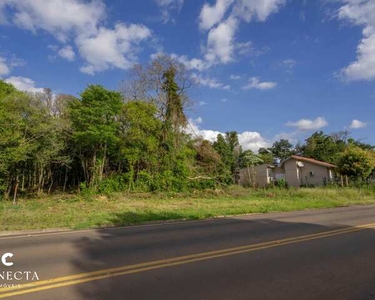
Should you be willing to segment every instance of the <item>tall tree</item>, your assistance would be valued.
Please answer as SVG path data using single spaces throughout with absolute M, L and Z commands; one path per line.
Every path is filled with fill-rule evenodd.
M 180 141 L 183 128 L 186 127 L 187 121 L 184 111 L 183 103 L 180 93 L 179 95 L 180 88 L 175 81 L 176 71 L 175 67 L 172 66 L 164 72 L 163 77 L 163 86 L 162 90 L 164 91 L 166 100 L 165 107 L 165 118 L 163 124 L 163 142 L 170 142 L 172 147 L 170 151 L 179 148 Z
M 282 139 L 278 141 L 276 141 L 274 142 L 271 148 L 269 148 L 269 149 L 275 158 L 277 158 L 281 160 L 283 160 L 287 158 L 295 153 L 295 151 L 292 144 L 286 139 Z
M 77 148 L 77 155 L 81 162 L 85 180 L 88 186 L 93 186 L 95 182 L 99 182 L 102 180 L 108 152 L 118 141 L 119 124 L 117 120 L 122 108 L 122 96 L 119 92 L 106 90 L 105 88 L 99 85 L 89 85 L 81 94 L 81 101 L 71 103 L 70 112 L 72 123 L 73 134 L 72 138 Z
M 129 173 L 129 189 L 134 188 L 134 183 L 140 171 L 146 171 L 151 177 L 155 175 L 158 170 L 158 159 L 159 139 L 161 128 L 161 121 L 156 117 L 157 109 L 155 105 L 151 103 L 142 101 L 129 101 L 124 106 L 120 118 L 120 122 L 121 126 L 120 131 L 120 159 L 124 159 Z

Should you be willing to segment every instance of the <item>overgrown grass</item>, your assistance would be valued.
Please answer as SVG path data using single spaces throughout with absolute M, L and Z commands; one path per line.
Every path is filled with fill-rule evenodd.
M 375 189 L 334 188 L 292 189 L 287 190 L 279 189 L 255 190 L 233 187 L 227 190 L 202 191 L 185 194 L 166 193 L 160 194 L 143 193 L 139 194 L 119 193 L 108 195 L 64 195 L 41 196 L 30 199 L 20 199 L 17 205 L 4 201 L 0 202 L 0 231 L 55 228 L 70 228 L 75 229 L 136 224 L 149 221 L 177 219 L 201 219 L 218 216 L 251 213 L 261 213 L 337 207 L 357 205 L 375 204 Z

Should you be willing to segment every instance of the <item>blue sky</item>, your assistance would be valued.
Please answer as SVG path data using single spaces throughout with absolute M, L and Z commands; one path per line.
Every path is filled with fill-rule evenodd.
M 194 105 L 188 112 L 193 132 L 211 140 L 220 132 L 235 130 L 240 133 L 240 141 L 244 148 L 256 150 L 280 138 L 288 138 L 294 142 L 303 140 L 316 130 L 332 131 L 349 130 L 355 138 L 374 144 L 375 113 L 375 0 L 212 0 L 208 1 L 158 0 L 121 1 L 117 0 L 1 0 L 0 5 L 0 77 L 24 90 L 39 91 L 43 87 L 49 87 L 56 93 L 70 93 L 76 95 L 88 84 L 99 83 L 116 90 L 134 63 L 148 61 L 158 52 L 168 54 L 186 65 L 200 84 L 191 94 Z

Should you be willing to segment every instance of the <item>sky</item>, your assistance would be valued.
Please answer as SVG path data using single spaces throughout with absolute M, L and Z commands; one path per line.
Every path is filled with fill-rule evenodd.
M 348 130 L 353 137 L 367 143 L 375 143 L 375 0 L 137 0 L 0 0 L 0 78 L 11 83 L 21 90 L 38 92 L 47 87 L 58 93 L 78 94 L 89 84 L 101 84 L 110 89 L 119 89 L 122 81 L 129 79 L 129 71 L 135 63 L 147 63 L 159 53 L 168 54 L 185 65 L 200 84 L 189 93 L 194 105 L 187 111 L 190 132 L 213 141 L 220 132 L 237 131 L 242 148 L 257 151 L 259 147 L 267 147 L 280 138 L 286 138 L 293 142 L 303 141 L 315 131 L 322 130 L 327 133 Z

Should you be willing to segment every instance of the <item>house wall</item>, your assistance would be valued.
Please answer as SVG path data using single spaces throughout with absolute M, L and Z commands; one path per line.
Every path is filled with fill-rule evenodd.
M 268 175 L 267 170 L 268 168 L 266 164 L 262 164 L 254 167 L 255 177 L 255 181 L 256 185 L 262 187 L 266 186 L 269 182 L 268 181 Z M 250 176 L 247 168 L 244 168 L 240 170 L 240 177 L 239 184 L 245 186 L 250 186 L 254 183 L 251 182 L 252 170 L 250 167 Z
M 285 180 L 286 180 L 289 186 L 298 187 L 301 185 L 300 182 L 297 171 L 296 160 L 294 159 L 290 159 L 284 163 L 285 176 Z
M 324 178 L 327 182 L 329 179 L 329 168 L 307 162 L 303 162 L 305 167 L 301 168 L 300 167 L 301 173 L 301 183 L 304 184 L 312 184 L 315 186 L 320 186 L 324 184 Z M 313 171 L 313 176 L 309 173 Z
M 285 178 L 290 186 L 298 187 L 302 185 L 311 184 L 315 186 L 320 186 L 324 184 L 324 177 L 327 182 L 330 178 L 329 173 L 329 168 L 315 164 L 309 162 L 303 161 L 304 167 L 301 168 L 297 167 L 297 160 L 291 159 L 284 163 L 285 173 Z M 312 176 L 310 172 L 314 172 Z

